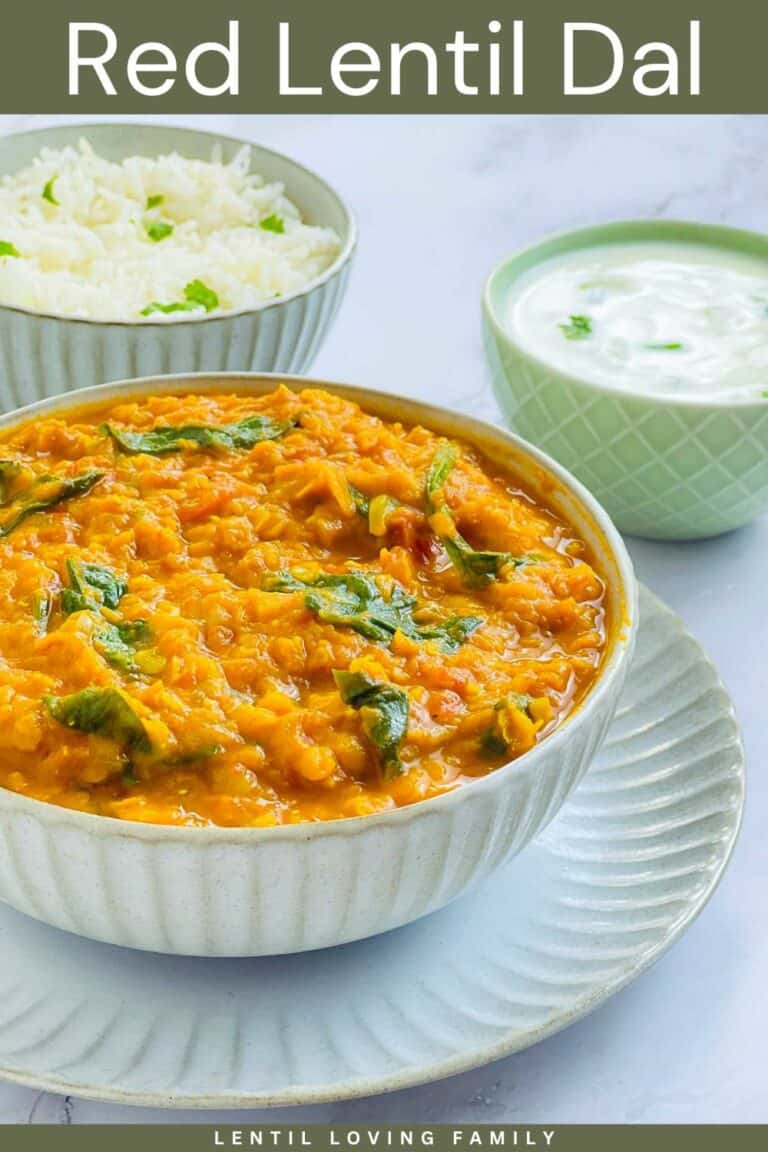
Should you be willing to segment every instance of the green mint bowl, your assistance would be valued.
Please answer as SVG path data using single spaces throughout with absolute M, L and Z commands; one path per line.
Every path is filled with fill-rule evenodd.
M 496 396 L 507 422 L 520 435 L 559 461 L 594 494 L 622 532 L 657 539 L 692 539 L 717 535 L 745 525 L 768 506 L 768 400 L 688 396 L 670 398 L 612 389 L 560 371 L 521 347 L 504 321 L 505 306 L 518 279 L 541 262 L 582 248 L 637 241 L 689 243 L 765 258 L 768 282 L 768 236 L 745 230 L 686 222 L 648 220 L 611 223 L 552 236 L 517 252 L 500 263 L 486 280 L 483 296 L 484 341 Z

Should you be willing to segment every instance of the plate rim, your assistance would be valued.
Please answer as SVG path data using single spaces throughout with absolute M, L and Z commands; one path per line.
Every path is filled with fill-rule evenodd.
M 0 1066 L 0 1081 L 49 1093 L 90 1101 L 137 1107 L 196 1110 L 267 1108 L 309 1106 L 382 1095 L 440 1081 L 493 1063 L 535 1045 L 583 1019 L 655 965 L 698 918 L 716 892 L 733 855 L 742 827 L 746 792 L 745 749 L 732 698 L 716 666 L 696 637 L 692 637 L 680 615 L 640 582 L 640 631 L 644 601 L 673 618 L 677 634 L 693 638 L 703 663 L 708 666 L 714 678 L 713 686 L 722 695 L 733 730 L 735 759 L 729 771 L 738 787 L 732 830 L 727 841 L 721 841 L 720 859 L 705 888 L 692 900 L 685 913 L 656 944 L 645 951 L 614 982 L 590 989 L 567 1011 L 553 1010 L 546 1022 L 528 1030 L 508 1030 L 498 1041 L 428 1064 L 412 1065 L 382 1076 L 341 1080 L 325 1086 L 297 1085 L 278 1091 L 220 1092 L 210 1095 L 191 1095 L 93 1086 L 53 1075 L 42 1075 Z

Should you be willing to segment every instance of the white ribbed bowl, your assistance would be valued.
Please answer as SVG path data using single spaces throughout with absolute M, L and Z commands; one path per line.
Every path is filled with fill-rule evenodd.
M 581 707 L 554 733 L 521 759 L 450 793 L 390 812 L 360 818 L 262 829 L 161 827 L 74 812 L 0 789 L 0 899 L 40 920 L 91 938 L 146 950 L 206 956 L 244 956 L 296 952 L 352 941 L 399 926 L 443 906 L 519 851 L 551 820 L 583 776 L 612 719 L 627 670 L 636 631 L 637 590 L 631 563 L 619 535 L 596 501 L 564 469 L 514 435 L 466 417 L 414 401 L 356 388 L 300 378 L 231 375 L 124 381 L 40 403 L 0 418 L 0 433 L 24 421 L 89 403 L 145 393 L 211 391 L 265 393 L 280 381 L 295 389 L 317 385 L 354 400 L 383 418 L 418 423 L 472 442 L 495 462 L 519 474 L 526 487 L 564 517 L 589 544 L 606 579 L 610 610 L 618 625 L 599 677 Z
M 31 162 L 43 147 L 62 148 L 87 138 L 99 154 L 116 161 L 131 155 L 158 155 L 174 151 L 191 158 L 211 159 L 214 147 L 226 163 L 245 145 L 250 146 L 252 168 L 270 181 L 280 181 L 308 223 L 333 227 L 342 241 L 339 255 L 330 268 L 305 288 L 251 310 L 190 318 L 161 324 L 150 322 L 113 322 L 79 319 L 0 304 L 0 409 L 8 410 L 68 391 L 123 378 L 216 370 L 302 373 L 309 367 L 327 334 L 344 295 L 356 239 L 356 222 L 339 195 L 321 178 L 289 158 L 245 141 L 215 134 L 159 124 L 114 124 L 63 125 L 0 138 L 0 176 L 12 173 Z

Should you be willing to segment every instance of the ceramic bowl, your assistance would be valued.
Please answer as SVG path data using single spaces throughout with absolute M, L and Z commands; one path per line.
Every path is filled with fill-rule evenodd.
M 768 505 L 768 401 L 686 397 L 671 399 L 620 392 L 561 372 L 521 348 L 503 321 L 505 305 L 518 278 L 542 261 L 584 247 L 631 241 L 669 241 L 697 243 L 764 257 L 768 279 L 768 236 L 725 227 L 670 221 L 620 222 L 557 235 L 527 248 L 504 260 L 487 279 L 483 297 L 484 338 L 497 398 L 508 421 L 517 432 L 556 458 L 588 487 L 624 532 L 655 538 L 686 539 L 716 535 L 747 523 Z
M 323 179 L 291 159 L 245 141 L 211 133 L 160 124 L 68 124 L 0 138 L 0 176 L 11 174 L 31 162 L 43 148 L 74 146 L 85 137 L 98 153 L 114 161 L 132 155 L 154 156 L 176 151 L 187 157 L 210 160 L 215 149 L 226 163 L 245 145 L 250 146 L 252 167 L 270 181 L 280 181 L 308 223 L 332 227 L 340 237 L 341 247 L 336 261 L 308 286 L 250 310 L 176 320 L 171 323 L 101 321 L 46 314 L 0 304 L 0 409 L 7 410 L 76 388 L 98 385 L 106 380 L 154 374 L 220 370 L 302 372 L 310 365 L 328 332 L 344 295 L 356 240 L 356 222 L 342 199 Z
M 452 792 L 407 807 L 359 818 L 265 828 L 175 827 L 136 823 L 69 810 L 0 789 L 0 898 L 25 913 L 71 932 L 121 945 L 161 952 L 213 956 L 243 956 L 298 952 L 360 939 L 406 923 L 441 907 L 521 850 L 554 816 L 582 778 L 611 721 L 626 674 L 636 631 L 637 591 L 631 563 L 619 535 L 598 503 L 561 467 L 513 435 L 470 418 L 399 397 L 303 378 L 230 375 L 131 380 L 56 398 L 0 418 L 0 433 L 28 420 L 115 398 L 166 392 L 232 391 L 263 394 L 282 382 L 297 390 L 312 384 L 351 399 L 384 418 L 422 424 L 473 443 L 496 463 L 511 471 L 587 541 L 606 580 L 609 612 L 616 625 L 598 679 L 578 709 L 551 735 L 523 757 Z

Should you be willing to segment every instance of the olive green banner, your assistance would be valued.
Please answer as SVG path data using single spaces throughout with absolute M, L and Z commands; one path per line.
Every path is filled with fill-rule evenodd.
M 742 0 L 572 0 L 231 0 L 215 4 L 191 3 L 187 0 L 27 0 L 6 20 L 0 76 L 0 113 L 125 113 L 158 114 L 173 112 L 332 113 L 579 113 L 768 112 L 764 62 L 768 33 L 768 5 Z
M 501 1149 L 505 1152 L 616 1152 L 718 1152 L 763 1152 L 768 1132 L 764 1126 L 700 1126 L 606 1125 L 531 1127 L 519 1125 L 284 1125 L 276 1124 L 251 1126 L 179 1125 L 0 1126 L 0 1144 L 5 1152 L 33 1152 L 50 1149 L 60 1152 L 102 1152 L 106 1144 L 112 1152 L 215 1152 L 219 1149 L 253 1149 L 272 1152 L 370 1152 L 432 1149 L 436 1152 L 489 1152 Z

